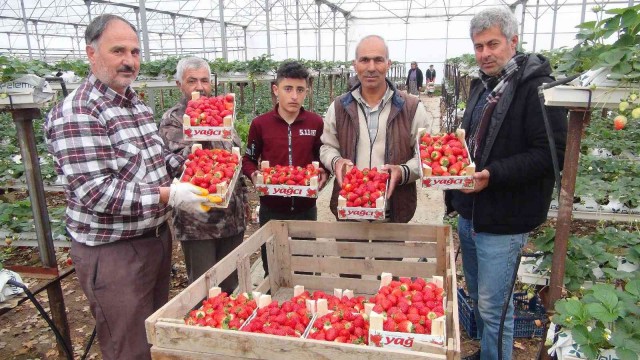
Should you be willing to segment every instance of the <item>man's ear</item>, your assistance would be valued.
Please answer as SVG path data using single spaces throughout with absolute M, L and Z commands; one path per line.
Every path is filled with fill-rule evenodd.
M 518 35 L 514 35 L 511 40 L 511 46 L 513 50 L 517 49 L 517 47 L 519 39 Z
M 86 53 L 89 60 L 90 64 L 94 64 L 95 62 L 95 55 L 96 49 L 91 45 L 87 45 L 86 48 Z
M 272 91 L 275 96 L 279 95 L 278 94 L 278 85 L 274 84 L 272 86 Z

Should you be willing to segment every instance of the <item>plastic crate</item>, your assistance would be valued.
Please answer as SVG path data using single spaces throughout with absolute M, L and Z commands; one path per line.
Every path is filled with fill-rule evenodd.
M 514 338 L 520 338 L 543 337 L 544 327 L 537 327 L 534 320 L 543 320 L 546 315 L 546 311 L 542 305 L 540 300 L 537 296 L 531 299 L 527 299 L 527 293 L 513 293 L 514 308 Z M 474 339 L 479 339 L 477 327 L 474 315 L 474 302 L 466 293 L 463 289 L 458 289 L 457 293 L 459 306 L 458 307 L 460 322 L 469 336 Z

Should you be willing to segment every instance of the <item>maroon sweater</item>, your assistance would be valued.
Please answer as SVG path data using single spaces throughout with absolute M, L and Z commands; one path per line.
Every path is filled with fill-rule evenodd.
M 297 118 L 292 124 L 288 124 L 277 112 L 278 104 L 273 110 L 257 117 L 251 122 L 247 143 L 247 148 L 242 163 L 242 170 L 244 175 L 250 178 L 252 173 L 259 168 L 259 161 L 269 161 L 270 166 L 279 165 L 305 166 L 313 161 L 319 161 L 319 152 L 322 144 L 320 140 L 323 130 L 323 121 L 320 116 L 312 112 L 306 111 L 302 108 Z M 259 198 L 261 204 L 277 212 L 286 213 L 293 213 L 310 209 L 316 204 L 316 198 L 291 197 L 263 196 Z

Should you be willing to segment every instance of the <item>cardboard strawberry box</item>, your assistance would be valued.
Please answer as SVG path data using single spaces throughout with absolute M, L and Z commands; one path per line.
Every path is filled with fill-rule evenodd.
M 429 143 L 435 138 L 428 134 L 426 129 L 420 128 L 416 139 L 417 151 L 420 162 L 420 175 L 423 188 L 442 189 L 473 189 L 475 185 L 473 175 L 475 172 L 475 164 L 470 160 L 468 147 L 465 140 L 465 132 L 462 128 L 455 131 L 455 138 L 463 147 L 462 149 L 458 148 L 454 150 L 450 148 L 445 151 L 454 151 L 459 155 L 443 155 L 440 150 L 450 146 L 447 144 L 438 144 L 439 149 L 431 149 L 436 145 Z M 450 164 L 451 160 L 450 156 L 454 156 L 456 163 Z M 438 163 L 437 168 L 431 168 L 434 162 Z M 458 163 L 462 164 L 467 161 L 468 164 L 458 166 Z M 442 136 L 451 136 L 447 134 Z
M 267 196 L 265 195 L 288 197 L 295 196 L 300 197 L 317 198 L 319 189 L 317 170 L 320 164 L 316 161 L 304 168 L 299 167 L 279 166 L 270 167 L 269 161 L 262 161 L 260 165 L 260 172 L 257 176 L 257 180 L 255 186 L 259 196 Z M 306 171 L 311 176 L 305 175 Z M 296 177 L 300 178 L 296 182 Z M 301 183 L 307 184 L 309 185 L 301 185 Z
M 380 172 L 375 168 L 361 170 L 351 166 L 346 169 L 344 178 L 342 188 L 339 192 L 337 210 L 339 219 L 358 220 L 384 220 L 386 207 L 386 190 L 389 186 L 389 176 L 387 172 Z
M 236 155 L 238 162 L 234 165 L 233 173 L 228 183 L 225 181 L 215 184 L 209 183 L 208 189 L 210 201 L 206 205 L 213 208 L 227 208 L 231 197 L 238 181 L 241 175 L 241 166 L 239 165 L 240 157 L 240 151 L 238 147 L 233 147 L 231 154 Z M 188 165 L 190 160 L 188 160 L 180 177 L 180 182 L 190 182 L 197 186 L 205 188 L 197 178 L 214 177 L 216 176 L 214 169 L 211 170 L 213 174 L 209 173 L 209 174 L 203 172 L 201 173 L 197 172 L 193 175 L 189 175 Z M 192 154 L 195 154 L 197 150 L 202 150 L 202 144 L 193 144 L 192 149 Z M 210 149 L 213 151 L 217 151 L 219 149 Z
M 192 100 L 188 104 L 187 110 L 183 117 L 183 132 L 185 141 L 232 141 L 234 130 L 234 123 L 236 116 L 236 109 L 235 94 L 233 93 L 222 95 L 218 97 L 201 97 L 199 92 L 192 92 Z M 233 106 L 231 110 L 228 109 L 220 110 L 220 107 Z M 216 100 L 222 97 L 222 100 Z

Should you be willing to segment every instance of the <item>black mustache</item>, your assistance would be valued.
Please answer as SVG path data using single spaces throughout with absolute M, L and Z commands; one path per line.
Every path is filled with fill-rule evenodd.
M 121 72 L 134 72 L 134 68 L 128 65 L 125 65 L 121 67 L 116 71 Z

